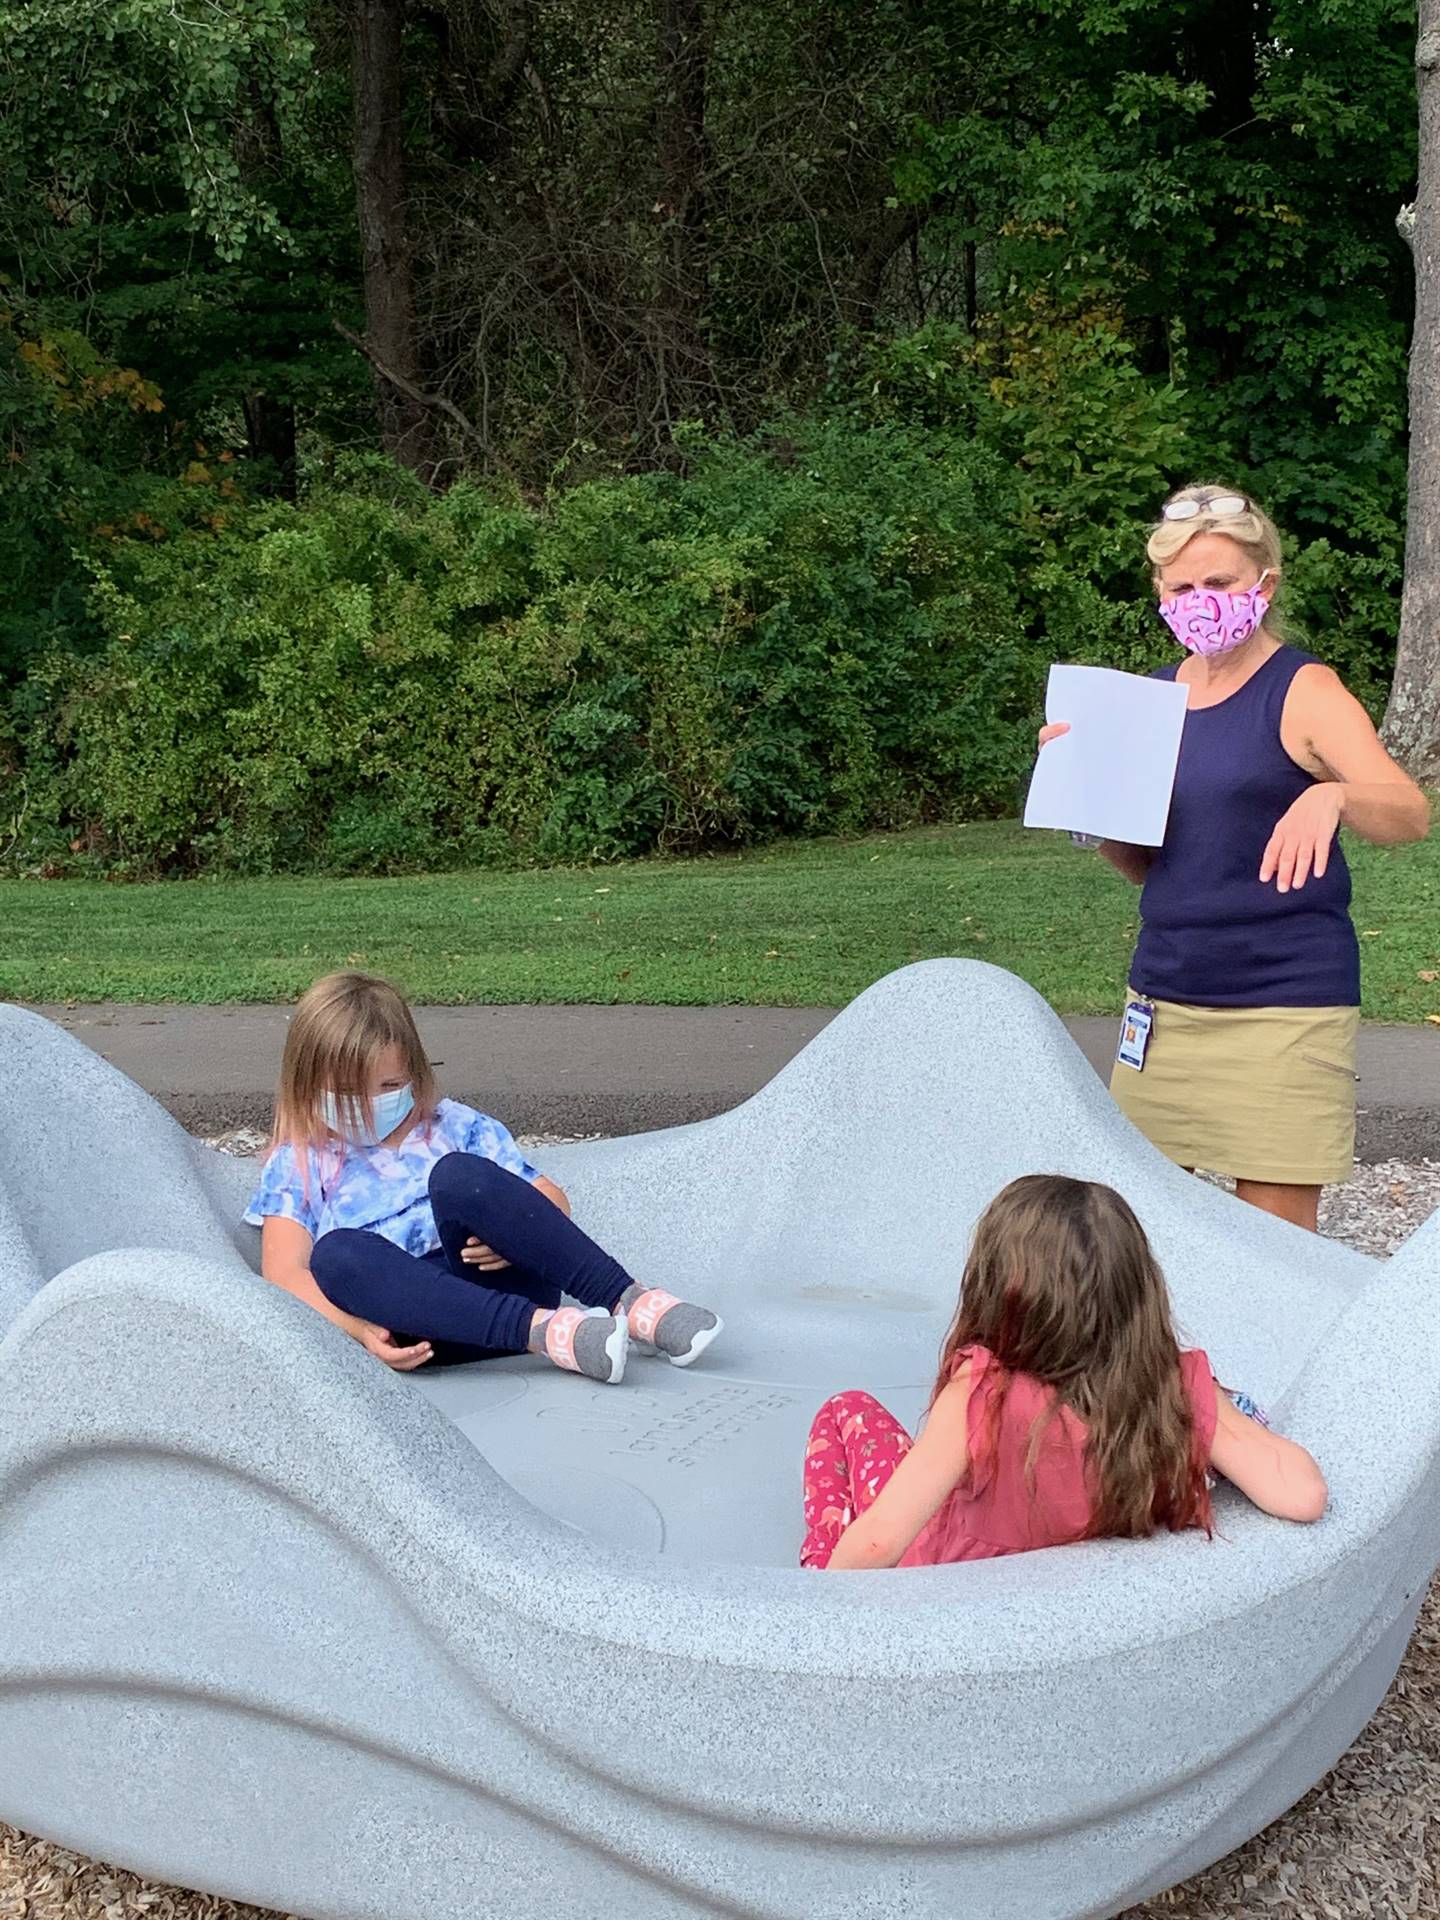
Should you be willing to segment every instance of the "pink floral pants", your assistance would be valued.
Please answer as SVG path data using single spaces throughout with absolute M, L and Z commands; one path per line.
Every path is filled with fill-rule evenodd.
M 845 1528 L 874 1502 L 914 1443 L 910 1435 L 885 1407 L 865 1391 L 851 1391 L 832 1396 L 819 1410 L 810 1429 L 804 1468 L 804 1509 L 806 1533 L 800 1556 L 801 1566 L 825 1568 Z

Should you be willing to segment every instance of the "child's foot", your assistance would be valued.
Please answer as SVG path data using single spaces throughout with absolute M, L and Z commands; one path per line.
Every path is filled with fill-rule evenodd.
M 709 1309 L 681 1299 L 661 1289 L 633 1285 L 624 1293 L 617 1309 L 626 1317 L 631 1337 L 664 1355 L 674 1365 L 685 1368 L 697 1360 L 723 1329 L 723 1321 Z
M 629 1345 L 629 1327 L 624 1314 L 609 1315 L 598 1309 L 584 1310 L 566 1307 L 551 1312 L 532 1334 L 531 1350 L 542 1352 L 554 1365 L 606 1384 L 618 1384 L 624 1375 Z

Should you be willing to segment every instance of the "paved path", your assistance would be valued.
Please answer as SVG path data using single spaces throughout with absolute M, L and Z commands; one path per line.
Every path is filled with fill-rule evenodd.
M 707 1118 L 749 1097 L 834 1016 L 830 1008 L 501 1007 L 421 1008 L 419 1023 L 446 1091 L 498 1114 L 518 1132 L 619 1133 Z M 153 1093 L 190 1129 L 207 1132 L 267 1124 L 289 1007 L 78 1006 L 37 1008 L 69 1029 Z M 1440 1028 L 1369 1026 L 1361 1032 L 1359 1153 L 1367 1160 L 1440 1158 Z M 1098 1071 L 1108 1074 L 1116 1026 L 1111 1019 L 1073 1019 L 1066 1023 Z

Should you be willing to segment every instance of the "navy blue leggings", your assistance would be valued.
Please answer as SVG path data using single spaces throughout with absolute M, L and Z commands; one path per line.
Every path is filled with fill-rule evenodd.
M 452 1363 L 526 1351 L 534 1311 L 558 1307 L 563 1292 L 585 1305 L 613 1309 L 632 1280 L 627 1272 L 528 1181 L 481 1156 L 454 1152 L 434 1165 L 427 1185 L 442 1248 L 418 1259 L 375 1232 L 336 1228 L 316 1240 L 310 1258 L 311 1273 L 327 1299 L 340 1310 L 388 1328 L 398 1344 L 431 1341 L 437 1363 Z M 512 1263 L 491 1273 L 461 1262 L 461 1250 L 472 1235 Z

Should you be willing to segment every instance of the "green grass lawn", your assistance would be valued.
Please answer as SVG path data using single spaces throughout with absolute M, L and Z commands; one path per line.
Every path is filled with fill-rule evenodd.
M 515 873 L 479 871 L 387 880 L 267 879 L 124 886 L 85 882 L 0 881 L 0 996 L 19 999 L 219 1002 L 290 1000 L 321 973 L 347 963 L 392 976 L 417 1002 L 622 1002 L 660 1004 L 841 1004 L 891 968 L 938 954 L 981 957 L 1021 974 L 1064 1013 L 1115 1009 L 1136 927 L 1138 895 L 1096 856 L 1073 850 L 1063 835 L 1029 833 L 1012 823 L 978 823 L 847 841 L 805 842 L 715 858 Z M 1440 967 L 1440 833 L 1424 845 L 1388 850 L 1352 845 L 1368 1017 L 1399 1022 L 1440 1013 L 1440 984 L 1419 977 Z

